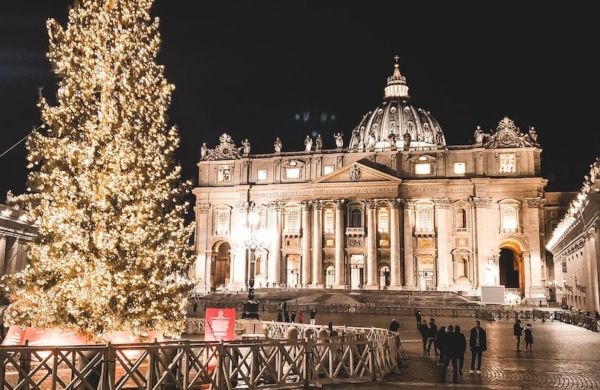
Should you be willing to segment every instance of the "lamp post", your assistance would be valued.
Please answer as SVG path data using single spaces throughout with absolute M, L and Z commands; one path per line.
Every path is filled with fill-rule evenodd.
M 242 316 L 243 319 L 259 319 L 258 305 L 258 301 L 255 300 L 254 284 L 256 253 L 255 253 L 257 249 L 261 249 L 267 240 L 267 232 L 263 229 L 255 229 L 259 222 L 259 215 L 253 211 L 249 211 L 247 222 L 247 229 L 245 229 L 243 236 L 243 244 L 246 249 L 249 250 L 249 264 L 248 287 L 248 299 L 244 302 Z

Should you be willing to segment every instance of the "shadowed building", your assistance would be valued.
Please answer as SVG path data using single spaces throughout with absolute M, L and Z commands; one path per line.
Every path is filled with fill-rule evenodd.
M 284 137 L 275 139 L 273 154 L 252 154 L 249 139 L 238 146 L 229 135 L 223 133 L 214 149 L 203 143 L 199 165 L 199 185 L 194 191 L 196 198 L 196 248 L 198 253 L 194 271 L 202 289 L 213 287 L 245 288 L 252 268 L 257 287 L 276 285 L 363 289 L 429 289 L 459 291 L 479 295 L 481 286 L 502 284 L 522 296 L 538 300 L 546 297 L 544 262 L 544 188 L 547 181 L 541 177 L 540 149 L 535 128 L 523 133 L 509 117 L 502 118 L 495 130 L 485 132 L 478 125 L 470 145 L 448 145 L 441 126 L 429 111 L 416 107 L 411 103 L 408 86 L 396 63 L 392 76 L 388 78 L 382 103 L 364 115 L 345 143 L 340 132 L 334 135 L 336 149 L 324 150 L 321 135 L 306 137 L 304 151 L 286 151 Z M 264 236 L 253 268 L 249 263 L 249 249 L 244 243 L 247 237 L 249 212 L 258 216 L 257 227 Z
M 27 262 L 27 248 L 28 242 L 32 240 L 37 233 L 37 228 L 30 221 L 23 210 L 17 210 L 4 205 L 0 204 L 0 275 L 11 274 L 22 270 L 25 266 Z
M 552 282 L 555 288 L 557 301 L 562 302 L 563 306 L 572 306 L 573 308 L 591 312 L 600 312 L 600 291 L 599 258 L 600 248 L 599 244 L 600 236 L 600 158 L 591 165 L 590 173 L 586 176 L 581 190 L 570 204 L 566 214 L 555 229 L 547 245 L 547 249 L 552 252 L 554 259 L 554 278 Z

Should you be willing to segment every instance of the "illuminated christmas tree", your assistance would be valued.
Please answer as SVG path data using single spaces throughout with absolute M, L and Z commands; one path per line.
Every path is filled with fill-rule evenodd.
M 189 239 L 193 228 L 182 219 L 188 205 L 183 199 L 191 183 L 180 184 L 180 167 L 175 164 L 173 156 L 179 142 L 177 128 L 167 126 L 167 112 L 174 87 L 165 80 L 164 67 L 156 63 L 160 42 L 158 20 L 149 16 L 153 0 L 77 0 L 70 11 L 66 29 L 53 19 L 47 22 L 50 43 L 48 57 L 59 81 L 55 105 L 41 97 L 39 104 L 43 124 L 40 131 L 32 134 L 27 143 L 30 192 L 11 201 L 28 209 L 39 225 L 39 235 L 29 250 L 30 262 L 24 271 L 2 281 L 14 301 L 4 315 L 7 323 L 42 328 L 77 328 L 94 337 L 111 332 L 124 331 L 140 335 L 151 329 L 178 336 L 184 327 L 186 294 L 192 286 L 185 274 L 192 261 Z

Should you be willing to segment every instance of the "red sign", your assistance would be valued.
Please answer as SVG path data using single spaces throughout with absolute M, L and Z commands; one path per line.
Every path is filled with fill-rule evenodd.
M 236 313 L 234 308 L 207 308 L 205 316 L 205 341 L 229 341 L 235 339 L 235 323 Z

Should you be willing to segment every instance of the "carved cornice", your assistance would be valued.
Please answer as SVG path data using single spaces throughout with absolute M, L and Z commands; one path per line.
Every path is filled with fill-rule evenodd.
M 235 208 L 236 212 L 247 212 L 253 209 L 254 205 L 252 202 L 241 202 L 237 204 L 236 203 Z
M 283 202 L 276 201 L 272 201 L 267 204 L 267 207 L 276 211 L 278 211 L 282 210 L 284 206 Z
M 447 209 L 451 207 L 452 203 L 452 199 L 450 198 L 434 198 L 433 200 L 436 207 L 442 209 Z
M 534 198 L 525 198 L 528 208 L 539 208 L 541 207 L 543 203 L 543 199 L 538 197 Z
M 210 207 L 210 203 L 198 203 L 197 205 L 196 203 L 195 212 L 198 214 L 207 214 L 209 211 Z
M 378 204 L 378 200 L 376 199 L 367 199 L 365 202 L 367 206 L 367 208 L 372 209 L 376 209 L 376 208 Z
M 343 209 L 346 201 L 343 199 L 339 199 L 341 200 L 335 200 L 334 202 L 336 210 L 337 209 Z
M 319 211 L 317 210 L 322 210 L 323 206 L 323 201 L 319 200 L 315 200 L 310 202 L 314 210 Z
M 400 199 L 388 199 L 387 202 L 390 208 L 395 209 L 399 208 L 401 206 L 402 202 L 402 200 Z
M 492 202 L 492 198 L 490 197 L 470 197 L 469 202 L 473 207 L 480 208 L 491 208 Z
M 531 127 L 529 133 L 522 133 L 519 128 L 515 125 L 514 121 L 507 117 L 504 117 L 499 123 L 496 129 L 496 131 L 491 134 L 487 134 L 484 136 L 483 147 L 493 149 L 502 148 L 527 147 L 535 146 L 535 142 L 537 139 L 537 132 Z
M 201 154 L 201 160 L 205 161 L 226 160 L 237 159 L 241 158 L 238 148 L 233 141 L 232 137 L 226 133 L 223 133 L 219 138 L 220 143 L 213 149 L 207 149 L 203 147 Z

